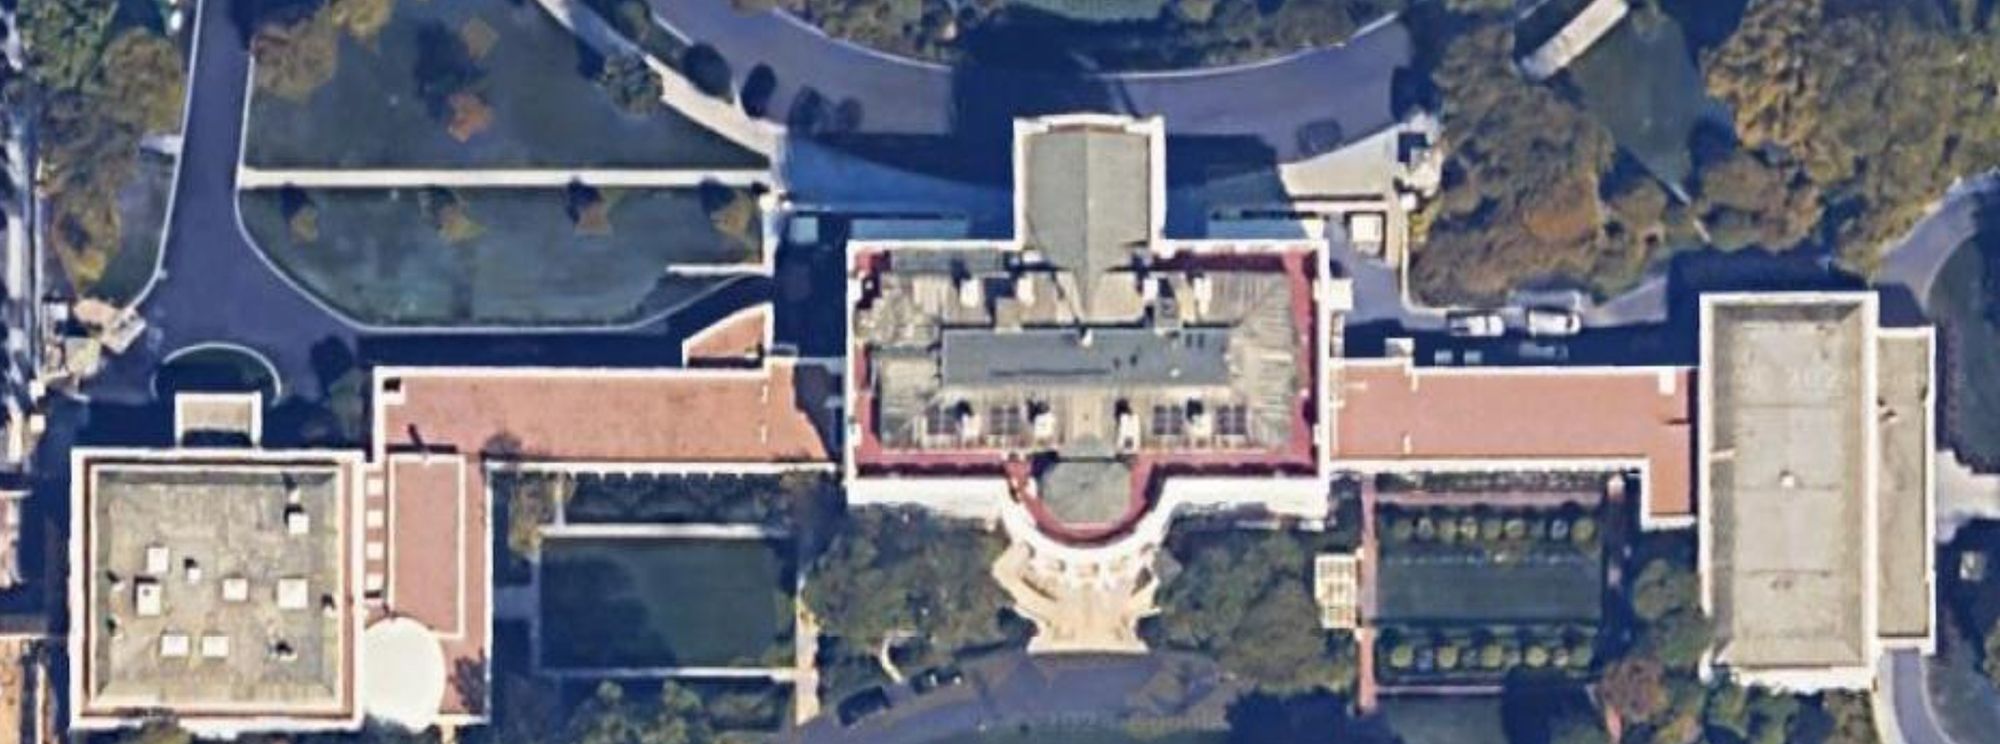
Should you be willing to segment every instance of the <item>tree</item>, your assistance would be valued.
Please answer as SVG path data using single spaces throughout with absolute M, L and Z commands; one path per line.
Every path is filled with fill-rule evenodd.
M 129 122 L 146 132 L 169 132 L 179 129 L 184 91 L 183 59 L 177 47 L 164 37 L 147 31 L 134 29 L 121 34 L 109 44 L 104 53 L 102 73 L 95 77 L 91 92 L 105 101 L 116 101 L 119 105 L 104 107 L 107 112 Z
M 1606 240 L 1599 194 L 1601 176 L 1611 165 L 1614 148 L 1608 131 L 1550 88 L 1526 81 L 1512 63 L 1514 37 L 1508 25 L 1489 25 L 1456 38 L 1445 50 L 1433 76 L 1444 101 L 1442 146 L 1447 155 L 1443 192 L 1426 240 L 1411 257 L 1410 278 L 1414 291 L 1435 303 L 1495 301 L 1520 281 L 1555 276 L 1595 279 L 1608 273 L 1625 274 L 1632 258 L 1612 250 L 1624 247 Z
M 524 473 L 515 475 L 506 481 L 512 487 L 507 490 L 507 546 L 513 554 L 525 557 L 537 555 L 541 544 L 541 528 L 554 520 L 556 514 L 574 493 L 575 487 L 573 478 L 566 474 L 536 474 Z
M 255 83 L 258 88 L 290 100 L 303 101 L 332 79 L 338 68 L 338 27 L 316 15 L 291 24 L 267 24 L 259 27 L 252 38 L 251 51 L 256 62 Z
M 807 582 L 803 596 L 826 634 L 838 637 L 854 647 L 871 649 L 895 635 L 910 632 L 921 642 L 920 651 L 932 660 L 941 660 L 961 649 L 996 644 L 1007 638 L 999 619 L 1009 600 L 990 573 L 1004 542 L 991 532 L 954 525 L 923 513 L 866 509 L 849 512 L 847 522 L 815 564 L 812 581 Z
M 705 185 L 700 192 L 704 207 L 717 234 L 730 244 L 740 256 L 754 257 L 760 248 L 760 212 L 756 197 L 747 190 L 730 188 L 714 185 Z
M 2000 620 L 1996 620 L 1985 635 L 1983 645 L 1983 656 L 1981 662 L 1982 669 L 1988 679 L 2000 685 Z
M 70 90 L 80 88 L 97 74 L 100 59 L 118 10 L 118 4 L 93 0 L 39 0 L 20 4 L 18 22 L 25 50 L 29 53 L 26 70 L 31 80 L 47 89 Z
M 1668 560 L 1655 558 L 1646 564 L 1633 584 L 1632 602 L 1634 612 L 1642 621 L 1656 622 L 1670 613 L 1695 607 L 1699 584 L 1693 572 Z
M 599 73 L 597 80 L 621 110 L 633 115 L 644 116 L 650 115 L 662 109 L 663 83 L 641 56 L 633 53 L 614 57 L 605 63 Z
M 1233 534 L 1224 539 L 1183 548 L 1183 571 L 1161 588 L 1159 629 L 1165 645 L 1213 655 L 1224 668 L 1246 678 L 1266 691 L 1283 694 L 1322 688 L 1339 691 L 1351 686 L 1354 673 L 1351 638 L 1329 635 L 1320 628 L 1307 574 L 1312 563 L 1308 553 L 1295 536 L 1280 532 L 1261 534 Z
M 1789 247 L 1807 236 L 1820 219 L 1819 189 L 1794 165 L 1769 162 L 1768 158 L 1737 149 L 1721 160 L 1702 165 L 1697 175 L 1698 202 L 1697 207 L 1716 247 L 1729 250 L 1755 245 L 1775 250 Z
M 1828 719 L 1827 729 L 1822 740 L 1826 744 L 1880 744 L 1868 694 L 1848 691 L 1830 691 L 1823 694 L 1816 707 L 1818 714 Z
M 1646 628 L 1645 647 L 1670 669 L 1687 670 L 1695 668 L 1712 640 L 1711 622 L 1696 609 L 1689 608 L 1675 611 Z
M 1627 657 L 1611 664 L 1606 668 L 1598 686 L 1598 693 L 1604 704 L 1616 712 L 1628 723 L 1642 723 L 1650 721 L 1666 711 L 1670 701 L 1664 682 L 1664 671 L 1659 661 L 1643 657 Z
M 1738 136 L 1752 150 L 1772 149 L 1799 165 L 1833 219 L 1827 226 L 1835 245 L 1852 264 L 1869 266 L 1879 245 L 1904 231 L 1954 178 L 2000 165 L 2000 117 L 1993 116 L 1995 86 L 2000 83 L 2000 37 L 1958 26 L 1935 4 L 1901 2 L 1830 5 L 1829 0 L 1760 0 L 1750 3 L 1737 31 L 1702 57 L 1708 90 L 1732 110 Z M 1747 231 L 1740 216 L 1726 226 Z
M 48 243 L 79 294 L 90 295 L 121 244 L 122 232 L 117 197 L 137 172 L 139 141 L 149 131 L 171 131 L 178 123 L 184 79 L 179 53 L 171 43 L 149 31 L 133 28 L 107 41 L 112 4 L 52 0 L 24 5 L 23 31 L 30 54 L 29 78 L 43 95 L 39 148 L 43 167 L 40 184 L 50 206 Z

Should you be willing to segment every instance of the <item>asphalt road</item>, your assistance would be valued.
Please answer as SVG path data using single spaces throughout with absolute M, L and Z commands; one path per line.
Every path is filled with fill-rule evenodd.
M 163 361 L 179 350 L 213 344 L 243 346 L 265 358 L 280 376 L 285 392 L 316 401 L 323 388 L 322 371 L 336 375 L 345 369 L 315 363 L 316 352 L 368 363 L 394 363 L 659 365 L 677 363 L 679 340 L 692 330 L 768 296 L 769 282 L 758 278 L 719 282 L 690 303 L 660 310 L 653 318 L 626 328 L 603 330 L 554 328 L 496 332 L 385 329 L 359 326 L 321 306 L 270 266 L 242 228 L 238 212 L 237 183 L 250 71 L 247 36 L 237 17 L 235 0 L 203 0 L 198 9 L 188 105 L 165 245 L 158 274 L 137 307 L 149 327 L 127 352 L 109 357 L 106 368 L 85 387 L 92 399 L 137 406 L 152 402 L 153 376 Z
M 177 350 L 209 343 L 235 344 L 253 349 L 272 361 L 288 390 L 317 392 L 321 384 L 308 355 L 313 344 L 332 342 L 353 347 L 356 331 L 297 292 L 267 266 L 240 227 L 236 204 L 236 168 L 241 148 L 250 59 L 244 30 L 240 28 L 229 0 L 207 0 L 199 5 L 183 147 L 176 175 L 168 233 L 159 273 L 138 307 L 149 328 L 131 349 L 114 357 L 88 388 L 93 397 L 124 403 L 141 403 L 150 397 L 151 375 L 165 357 Z
M 1929 215 L 1915 225 L 1902 241 L 1885 253 L 1875 277 L 1876 284 L 1902 286 L 1910 290 L 1919 306 L 1926 306 L 1936 277 L 1957 247 L 1973 237 L 1979 230 L 1978 214 L 1982 207 L 1989 205 L 2000 190 L 2000 175 L 1990 173 L 1956 184 Z
M 1390 90 L 1395 71 L 1408 63 L 1412 52 L 1409 34 L 1401 23 L 1390 23 L 1336 48 L 1313 50 L 1256 64 L 1161 74 L 1048 73 L 999 68 L 953 67 L 901 58 L 829 37 L 783 12 L 738 13 L 728 0 L 651 0 L 654 13 L 684 38 L 714 48 L 729 64 L 739 84 L 757 66 L 769 67 L 777 81 L 766 118 L 783 123 L 801 92 L 809 89 L 831 104 L 850 102 L 859 109 L 858 134 L 949 135 L 973 131 L 1003 132 L 1015 116 L 1082 110 L 1165 116 L 1170 134 L 1259 138 L 1286 163 L 1387 128 L 1395 122 Z M 1308 127 L 1318 133 L 1310 144 L 1300 142 Z
M 1926 693 L 1925 660 L 1913 652 L 1893 652 L 1889 662 L 1891 702 L 1900 732 L 1900 744 L 1958 744 L 1942 730 L 1935 718 Z
M 1240 684 L 1228 680 L 1212 660 L 1192 655 L 1165 652 L 1140 655 L 1031 657 L 1018 651 L 978 659 L 966 666 L 964 684 L 916 696 L 904 685 L 889 691 L 894 706 L 845 728 L 838 724 L 832 713 L 839 700 L 824 700 L 828 713 L 783 737 L 784 744 L 923 744 L 959 734 L 1025 724 L 1076 729 L 1115 729 L 1125 724 L 1165 720 L 1184 725 L 1220 725 L 1226 706 L 1242 692 Z

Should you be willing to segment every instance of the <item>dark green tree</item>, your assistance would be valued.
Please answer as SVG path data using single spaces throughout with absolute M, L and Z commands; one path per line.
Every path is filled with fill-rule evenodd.
M 599 73 L 597 81 L 621 109 L 633 115 L 649 115 L 663 109 L 662 99 L 663 91 L 661 79 L 638 54 L 629 54 L 614 57 L 606 61 Z

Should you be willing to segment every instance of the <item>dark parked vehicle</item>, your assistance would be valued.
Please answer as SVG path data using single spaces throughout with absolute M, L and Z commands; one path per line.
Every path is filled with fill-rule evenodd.
M 888 709 L 892 705 L 884 688 L 876 686 L 851 695 L 839 703 L 836 712 L 839 723 L 844 727 L 851 726 L 860 720 Z
M 917 675 L 912 679 L 910 684 L 913 691 L 921 695 L 937 688 L 956 686 L 964 682 L 963 674 L 955 667 L 948 666 L 927 670 Z

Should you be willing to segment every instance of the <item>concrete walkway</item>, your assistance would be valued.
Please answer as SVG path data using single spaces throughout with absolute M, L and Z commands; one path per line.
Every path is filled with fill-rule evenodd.
M 663 89 L 662 100 L 680 114 L 743 147 L 775 160 L 783 135 L 783 128 L 772 123 L 751 118 L 732 101 L 719 99 L 703 93 L 677 70 L 649 54 L 621 35 L 600 15 L 575 0 L 537 0 L 538 4 L 558 22 L 597 52 L 608 57 L 634 55 L 641 57 L 660 77 Z
M 1552 38 L 1520 62 L 1521 69 L 1532 80 L 1541 81 L 1553 76 L 1588 51 L 1623 20 L 1631 9 L 1626 0 L 1595 0 L 1568 23 Z
M 1950 542 L 1959 528 L 1972 521 L 2000 519 L 2000 475 L 1979 473 L 1961 463 L 1952 450 L 1938 450 L 1935 459 L 1935 480 L 1937 496 L 1937 523 L 1936 538 L 1940 544 Z
M 238 171 L 238 188 L 247 189 L 290 187 L 307 188 L 384 188 L 436 186 L 460 188 L 560 188 L 579 183 L 595 187 L 622 188 L 688 188 L 711 184 L 740 188 L 770 185 L 769 169 L 349 169 L 267 169 L 244 167 Z

